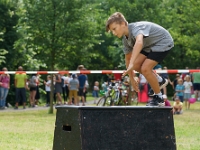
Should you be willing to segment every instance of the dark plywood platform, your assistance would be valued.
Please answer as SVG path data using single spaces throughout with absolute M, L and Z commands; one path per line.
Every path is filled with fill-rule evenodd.
M 171 107 L 167 107 L 125 106 L 99 107 L 94 107 L 64 106 L 55 107 L 57 110 L 55 126 L 53 146 L 53 150 L 176 150 L 176 144 L 174 127 L 173 116 Z

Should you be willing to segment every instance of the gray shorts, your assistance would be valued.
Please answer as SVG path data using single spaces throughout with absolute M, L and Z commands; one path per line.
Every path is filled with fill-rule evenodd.
M 191 98 L 191 93 L 184 93 L 184 99 L 188 99 Z

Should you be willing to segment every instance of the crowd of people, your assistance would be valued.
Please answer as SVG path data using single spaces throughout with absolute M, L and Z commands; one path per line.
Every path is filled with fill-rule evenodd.
M 32 108 L 37 107 L 39 102 L 40 96 L 39 86 L 41 85 L 45 85 L 46 101 L 46 107 L 50 106 L 50 96 L 51 90 L 53 90 L 54 104 L 57 105 L 66 104 L 70 105 L 74 104 L 75 105 L 79 105 L 79 100 L 83 101 L 82 102 L 83 107 L 85 105 L 87 90 L 89 86 L 87 79 L 87 75 L 81 73 L 79 74 L 69 74 L 65 75 L 60 73 L 51 75 L 47 75 L 47 79 L 42 81 L 42 83 L 41 84 L 40 75 L 38 74 L 32 74 L 28 76 L 24 71 L 23 73 L 23 67 L 19 66 L 17 72 L 14 77 L 15 97 L 15 104 L 14 109 L 18 109 L 20 103 L 22 103 L 23 107 L 23 109 L 26 109 L 27 105 Z M 6 100 L 10 87 L 10 75 L 8 74 L 1 74 L 0 77 L 0 110 L 7 109 Z M 77 69 L 79 70 L 83 70 L 87 69 L 82 65 L 79 65 Z M 4 71 L 9 71 L 5 67 L 1 70 Z M 27 98 L 27 91 L 29 91 L 29 95 Z
M 176 78 L 174 80 L 170 80 L 169 75 L 166 73 L 164 73 L 158 74 L 162 77 L 168 80 L 169 86 L 170 84 L 174 92 L 172 99 L 174 102 L 172 105 L 174 113 L 175 114 L 180 114 L 182 111 L 183 105 L 185 102 L 185 109 L 190 109 L 190 104 L 194 102 L 190 100 L 196 99 L 194 100 L 200 100 L 200 72 L 196 72 L 192 73 L 188 73 L 176 74 Z M 145 80 L 144 76 L 140 75 L 139 76 L 139 82 L 140 92 L 138 92 L 138 97 L 140 102 L 147 101 L 152 98 L 151 97 L 152 91 L 150 91 L 148 90 L 152 88 L 145 88 L 149 86 L 147 80 Z M 167 102 L 169 104 L 166 104 L 167 96 L 167 88 L 165 87 L 161 90 L 163 94 L 163 98 L 165 102 L 165 106 L 171 105 Z M 162 67 L 161 65 L 157 65 L 155 68 L 155 70 L 163 70 L 161 69 L 167 70 L 167 67 Z M 188 67 L 185 68 L 188 69 Z M 197 69 L 199 69 L 198 66 Z
M 47 79 L 40 83 L 40 74 L 33 74 L 27 77 L 26 73 L 16 73 L 14 78 L 15 94 L 15 104 L 14 109 L 18 109 L 19 102 L 22 102 L 23 107 L 25 110 L 27 103 L 27 99 L 29 107 L 37 107 L 40 98 L 39 85 L 44 83 L 46 94 L 46 106 L 48 107 L 50 104 L 50 93 L 52 89 L 52 85 L 54 87 L 53 91 L 54 95 L 54 104 L 57 105 L 65 104 L 70 105 L 79 105 L 81 99 L 83 107 L 86 101 L 86 96 L 89 86 L 87 76 L 86 74 L 59 74 L 47 75 Z M 185 108 L 188 109 L 190 108 L 190 99 L 192 96 L 197 100 L 199 100 L 200 88 L 200 72 L 195 72 L 191 74 L 189 73 L 176 74 L 176 78 L 172 81 L 170 79 L 168 73 L 163 73 L 159 75 L 166 79 L 172 87 L 174 91 L 173 100 L 174 100 L 173 107 L 174 114 L 178 114 L 182 113 L 183 103 L 185 103 Z M 8 94 L 10 86 L 10 74 L 0 74 L 0 109 L 6 109 L 6 98 Z M 143 75 L 139 73 L 138 78 L 139 83 L 138 102 L 148 102 L 151 97 L 152 92 L 147 81 Z M 99 96 L 99 92 L 101 88 L 104 89 L 106 88 L 105 83 L 112 83 L 111 81 L 122 81 L 122 73 L 116 73 L 114 74 L 108 74 L 107 77 L 106 82 L 100 86 L 99 81 L 95 81 L 92 90 L 92 94 L 94 98 L 94 104 L 96 104 Z M 165 106 L 171 106 L 171 105 L 167 97 L 167 87 L 162 88 L 163 98 L 165 102 Z M 79 65 L 77 69 L 79 70 L 83 70 L 87 69 L 82 65 Z M 159 64 L 154 69 L 167 69 L 167 67 L 162 68 Z M 19 66 L 17 71 L 23 71 L 23 67 Z M 26 91 L 29 91 L 29 97 L 27 98 Z M 7 71 L 7 68 L 3 67 L 2 71 Z M 51 78 L 53 79 L 53 83 L 51 82 Z M 115 68 L 116 70 L 119 68 Z

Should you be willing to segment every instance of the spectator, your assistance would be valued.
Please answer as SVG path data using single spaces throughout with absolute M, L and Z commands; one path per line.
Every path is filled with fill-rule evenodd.
M 15 107 L 14 109 L 18 109 L 19 101 L 20 103 L 20 98 L 22 98 L 23 108 L 24 109 L 26 109 L 26 89 L 24 88 L 28 87 L 26 85 L 27 77 L 26 73 L 20 72 L 21 73 L 16 73 L 15 76 L 15 80 L 14 84 L 16 89 L 14 90 L 16 90 L 16 94 Z M 21 66 L 19 66 L 18 69 L 18 71 L 23 71 L 23 67 Z
M 87 95 L 89 86 L 88 77 L 85 73 L 86 79 L 85 86 L 83 95 L 84 97 L 85 103 L 86 101 Z M 87 70 L 85 67 L 83 70 Z
M 62 99 L 61 95 L 62 91 L 62 85 L 61 81 L 62 83 L 61 79 L 61 75 L 60 74 L 56 74 L 55 83 L 55 91 L 57 98 L 57 105 L 63 104 L 62 103 Z
M 106 92 L 108 91 L 108 82 L 104 82 L 102 85 L 102 90 Z
M 94 103 L 95 105 L 97 100 L 99 96 L 98 92 L 99 94 L 99 82 L 97 81 L 95 81 L 93 89 L 93 90 Z
M 173 105 L 173 114 L 179 114 L 183 111 L 182 110 L 183 103 L 181 102 L 180 101 L 179 97 L 177 97 L 176 96 L 175 101 Z
M 192 75 L 193 82 L 193 86 L 195 95 L 195 97 L 198 101 L 198 96 L 200 92 L 200 72 L 194 72 Z
M 172 84 L 172 83 L 169 77 L 168 73 L 162 73 L 159 75 L 168 80 L 168 83 Z M 163 90 L 163 92 L 166 96 L 167 94 L 167 87 L 164 87 Z M 163 66 L 163 70 L 167 70 L 167 69 L 166 65 L 164 68 Z
M 10 75 L 8 74 L 3 74 L 1 75 L 0 76 L 0 109 L 6 109 L 6 100 L 7 96 L 10 86 Z M 5 67 L 1 70 L 4 71 L 8 71 L 6 67 Z
M 47 77 L 47 81 L 44 81 L 46 94 L 46 107 L 50 106 L 50 99 L 51 85 L 51 77 L 49 74 Z
M 148 87 L 146 78 L 141 74 L 139 74 L 139 87 L 140 91 L 138 93 L 138 98 L 139 102 L 148 102 Z
M 62 89 L 62 93 L 64 101 L 64 103 L 65 105 L 67 100 L 66 97 L 66 87 L 65 80 L 68 78 L 63 74 L 61 74 L 61 81 Z
M 181 78 L 179 79 L 178 80 L 178 84 L 177 84 L 175 89 L 176 91 L 176 97 L 177 95 L 182 103 L 183 103 L 184 99 L 183 100 L 184 96 L 183 98 L 184 94 L 184 89 L 185 89 L 183 84 L 183 80 Z
M 190 75 L 186 75 L 185 78 L 185 80 L 183 84 L 185 88 L 184 93 L 184 97 L 186 110 L 187 109 L 191 108 L 190 107 L 189 99 L 191 98 L 191 94 L 192 86 L 193 86 L 191 80 Z
M 29 80 L 29 84 L 28 84 L 30 88 L 30 105 L 31 107 L 35 107 L 35 98 L 37 90 L 37 81 L 38 83 L 37 79 L 36 74 L 32 74 L 31 78 Z
M 39 102 L 40 96 L 39 88 L 40 82 L 40 76 L 38 73 L 36 76 L 36 80 L 37 84 L 36 89 L 35 102 L 35 107 L 37 107 Z
M 66 98 L 66 102 L 68 100 L 69 94 L 69 87 L 68 87 L 71 76 L 70 78 L 70 74 L 67 74 L 66 78 L 65 79 L 65 84 Z
M 173 100 L 175 99 L 176 95 L 176 90 L 175 90 L 178 80 L 179 78 L 180 80 L 180 74 L 176 74 L 176 78 L 172 81 L 174 82 L 171 82 L 172 88 L 174 89 L 174 93 Z
M 80 73 L 78 76 L 79 85 L 79 89 L 78 96 L 79 94 L 81 101 L 82 99 L 82 105 L 85 106 L 85 100 L 84 95 L 86 82 L 87 78 L 85 74 Z M 79 67 L 80 70 L 83 70 L 84 68 Z M 78 102 L 79 104 L 79 100 L 78 98 Z
M 185 80 L 185 76 L 188 75 L 190 76 L 190 73 L 188 72 L 184 72 L 186 73 L 182 73 L 180 77 L 181 77 L 183 81 Z M 189 67 L 185 67 L 185 70 L 189 70 Z
M 164 103 L 165 101 L 165 106 L 171 106 L 170 101 L 168 100 L 166 95 L 163 95 Z
M 121 81 L 122 77 L 122 73 L 114 73 L 114 80 L 117 81 Z M 118 67 L 115 67 L 114 70 L 118 70 Z
M 68 84 L 69 88 L 69 100 L 68 105 L 72 105 L 72 96 L 74 99 L 74 105 L 79 105 L 78 100 L 78 96 L 79 82 L 77 79 L 76 74 L 72 74 L 72 78 L 69 82 L 69 86 Z

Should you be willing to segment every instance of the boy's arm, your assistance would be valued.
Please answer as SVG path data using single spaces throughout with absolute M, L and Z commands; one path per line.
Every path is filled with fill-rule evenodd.
M 124 76 L 133 70 L 134 66 L 134 63 L 136 59 L 141 51 L 143 47 L 143 36 L 144 35 L 140 34 L 136 37 L 136 41 L 134 46 L 132 52 L 129 64 L 127 69 L 126 72 L 123 73 L 123 77 Z
M 134 63 L 135 61 L 141 51 L 143 47 L 143 36 L 144 35 L 140 34 L 136 37 L 136 41 L 134 46 L 132 52 L 125 55 L 125 60 L 127 69 L 123 74 L 122 76 L 126 76 L 124 75 L 129 74 L 131 82 L 135 90 L 138 92 L 139 90 L 138 86 L 136 81 L 132 79 L 135 77 L 134 71 L 133 73 Z
M 131 83 L 133 87 L 136 92 L 139 92 L 138 83 L 134 78 L 135 76 L 134 70 L 128 73 Z M 126 53 L 125 58 L 126 68 L 128 68 L 132 54 L 132 52 L 131 52 L 127 54 Z
M 136 37 L 136 41 L 133 48 L 131 57 L 129 65 L 127 69 L 127 72 L 132 71 L 134 66 L 134 63 L 136 59 L 140 53 L 143 47 L 143 36 L 144 35 L 140 34 Z

